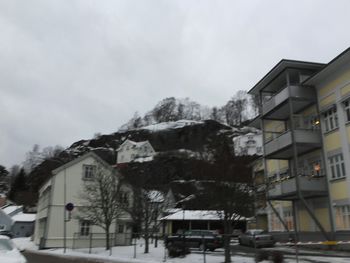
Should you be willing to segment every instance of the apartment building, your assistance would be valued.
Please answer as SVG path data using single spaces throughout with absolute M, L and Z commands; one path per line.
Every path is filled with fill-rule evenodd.
M 248 93 L 259 97 L 261 105 L 259 116 L 252 122 L 252 126 L 261 128 L 263 132 L 263 161 L 268 207 L 268 227 L 270 231 L 295 231 L 298 239 L 306 239 L 310 238 L 328 240 L 349 238 L 350 234 L 350 99 L 350 49 L 349 48 L 327 64 L 288 60 L 282 60 L 261 79 Z

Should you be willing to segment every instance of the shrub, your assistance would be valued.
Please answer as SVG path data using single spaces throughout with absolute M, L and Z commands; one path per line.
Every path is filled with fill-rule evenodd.
M 168 251 L 169 257 L 173 257 L 171 258 L 178 257 L 183 257 L 190 253 L 190 251 L 188 247 L 183 245 L 172 245 L 168 247 Z
M 283 263 L 284 261 L 284 257 L 282 252 L 277 251 L 273 251 L 271 254 L 271 258 L 273 263 Z
M 265 261 L 263 260 L 268 260 L 269 258 L 269 252 L 264 250 L 260 250 L 256 255 L 255 261 L 258 262 Z

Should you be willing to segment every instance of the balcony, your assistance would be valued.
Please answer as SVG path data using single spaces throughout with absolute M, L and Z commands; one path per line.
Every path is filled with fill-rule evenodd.
M 276 182 L 272 183 L 269 188 L 268 193 L 268 199 L 273 200 L 291 200 L 298 199 L 297 193 L 296 178 L 294 177 L 288 177 Z M 312 198 L 319 197 L 327 195 L 326 177 L 317 177 L 299 176 L 299 185 L 301 193 L 304 198 Z
M 262 104 L 262 116 L 267 119 L 286 120 L 289 116 L 289 106 L 287 102 L 289 98 L 293 98 L 293 104 L 294 114 L 299 112 L 316 101 L 316 94 L 314 89 L 310 87 L 294 86 L 288 86 L 283 89 L 279 92 L 275 94 L 271 97 L 265 97 Z
M 269 133 L 273 135 L 267 140 L 264 146 L 264 154 L 265 158 L 274 159 L 292 159 L 294 154 L 293 149 L 292 132 L 290 130 L 280 133 Z M 297 148 L 297 154 L 301 155 L 316 149 L 320 148 L 322 144 L 321 141 L 321 135 L 319 129 L 295 129 L 294 132 L 295 141 Z

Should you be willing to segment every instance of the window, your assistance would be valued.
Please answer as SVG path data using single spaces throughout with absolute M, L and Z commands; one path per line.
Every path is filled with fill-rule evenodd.
M 123 224 L 119 224 L 118 227 L 118 233 L 124 233 L 124 225 Z
M 323 117 L 325 126 L 325 132 L 327 132 L 335 129 L 338 128 L 338 122 L 337 111 L 336 107 L 334 107 L 330 109 L 323 113 Z
M 120 204 L 126 207 L 130 206 L 129 205 L 129 201 L 128 194 L 127 192 L 121 192 L 119 193 L 119 197 L 118 199 Z
M 344 206 L 339 206 L 335 207 L 336 221 L 336 226 L 337 230 L 346 230 L 350 229 L 350 205 L 342 205 Z
M 86 180 L 92 180 L 94 178 L 94 174 L 96 167 L 93 165 L 83 165 L 83 179 Z
M 342 178 L 346 176 L 344 160 L 343 161 L 343 156 L 342 154 L 338 154 L 328 158 L 331 171 L 331 179 L 335 179 Z
M 90 221 L 86 220 L 81 220 L 80 223 L 80 235 L 83 236 L 88 236 L 90 233 Z
M 346 117 L 346 121 L 349 122 L 350 120 L 350 99 L 349 99 L 344 102 L 343 103 Z
M 283 212 L 283 217 L 287 226 L 289 230 L 293 230 L 294 229 L 293 216 L 292 211 L 288 210 Z

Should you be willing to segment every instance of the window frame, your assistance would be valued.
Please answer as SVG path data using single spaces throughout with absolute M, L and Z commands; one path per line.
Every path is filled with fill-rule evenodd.
M 346 100 L 342 102 L 344 111 L 345 113 L 345 120 L 346 122 L 350 122 L 350 98 L 346 99 Z
M 96 171 L 96 165 L 88 164 L 90 165 L 86 164 L 83 164 L 83 174 L 82 176 L 83 180 L 89 181 L 94 180 L 94 176 Z M 88 172 L 87 172 L 90 168 L 91 170 Z M 87 176 L 87 174 L 90 174 L 90 176 Z
M 337 112 L 337 107 L 332 107 L 332 108 L 327 110 L 322 113 L 322 117 L 324 124 L 324 132 L 326 133 L 335 130 L 339 128 L 339 124 Z
M 336 229 L 339 230 L 349 230 L 350 228 L 350 205 L 348 204 L 346 205 L 340 205 L 335 207 L 336 225 Z
M 79 223 L 79 236 L 84 237 L 86 237 L 90 235 L 91 233 L 91 221 L 89 220 L 80 220 Z
M 344 158 L 342 153 L 339 153 L 328 157 L 328 159 L 330 171 L 331 180 L 334 180 L 346 178 L 346 170 L 345 165 Z

